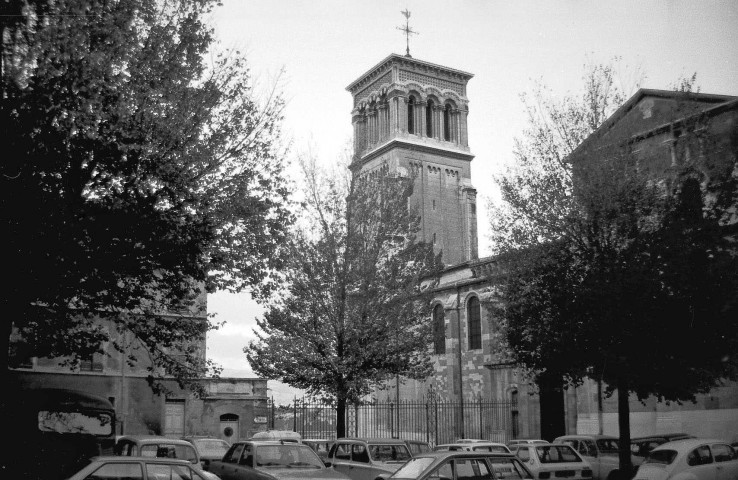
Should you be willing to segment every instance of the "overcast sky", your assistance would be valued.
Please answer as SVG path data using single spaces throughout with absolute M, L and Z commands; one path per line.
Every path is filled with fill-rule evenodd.
M 480 257 L 489 254 L 486 201 L 496 197 L 492 177 L 512 160 L 513 140 L 526 125 L 519 94 L 531 91 L 535 80 L 542 80 L 556 96 L 579 92 L 584 63 L 604 63 L 621 56 L 619 77 L 624 85 L 631 86 L 636 70 L 645 73 L 644 88 L 668 89 L 680 78 L 697 73 L 697 83 L 703 93 L 738 95 L 738 1 L 622 0 L 598 1 L 395 0 L 225 0 L 211 18 L 222 47 L 235 47 L 246 53 L 258 88 L 269 87 L 282 69 L 281 87 L 287 101 L 285 131 L 295 153 L 309 148 L 325 163 L 334 162 L 351 137 L 351 96 L 344 88 L 391 53 L 405 54 L 405 35 L 395 27 L 404 25 L 403 9 L 411 10 L 410 27 L 420 33 L 410 38 L 410 54 L 415 58 L 475 74 L 468 84 L 469 109 L 469 143 L 472 155 L 472 181 L 478 192 Z M 209 296 L 208 308 L 225 327 L 208 336 L 208 355 L 224 367 L 223 376 L 253 376 L 242 349 L 253 337 L 254 318 L 263 310 L 246 295 L 217 294 Z M 287 403 L 297 392 L 277 382 L 269 382 L 270 393 L 280 403 Z

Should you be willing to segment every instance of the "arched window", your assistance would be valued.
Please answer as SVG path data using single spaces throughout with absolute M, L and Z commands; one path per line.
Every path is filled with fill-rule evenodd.
M 443 114 L 444 122 L 444 141 L 451 141 L 451 129 L 450 125 L 451 115 L 451 107 L 448 103 L 445 107 Z
M 481 340 L 481 319 L 480 304 L 477 297 L 473 297 L 469 300 L 467 309 L 469 350 L 482 349 Z
M 427 137 L 432 138 L 433 136 L 433 121 L 432 123 L 433 107 L 434 105 L 432 100 L 428 100 L 426 108 L 426 133 Z
M 415 98 L 411 95 L 408 100 L 407 117 L 408 133 L 414 134 L 415 132 L 414 112 L 415 108 Z
M 433 311 L 433 327 L 434 349 L 434 354 L 445 354 L 445 326 L 444 311 L 442 305 L 438 304 Z

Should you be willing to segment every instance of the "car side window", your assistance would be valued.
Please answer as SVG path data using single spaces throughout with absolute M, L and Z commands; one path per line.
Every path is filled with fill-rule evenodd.
M 249 467 L 253 467 L 253 454 L 251 445 L 246 444 L 243 450 L 242 456 L 239 460 L 239 465 L 244 465 Z
M 530 460 L 530 456 L 529 449 L 524 447 L 518 448 L 517 455 L 522 461 L 526 462 Z
M 350 460 L 350 444 L 336 444 L 335 457 L 336 460 Z
M 146 468 L 147 472 L 147 478 L 150 480 L 154 479 L 157 480 L 199 480 L 201 477 L 187 467 L 182 466 L 147 464 Z
M 578 450 L 580 454 L 593 457 L 597 457 L 597 450 L 594 441 L 590 440 L 582 440 L 579 445 Z
M 143 480 L 143 472 L 140 464 L 136 463 L 106 463 L 94 472 L 86 477 L 85 480 Z
M 712 454 L 714 458 L 715 462 L 721 462 L 730 461 L 734 459 L 734 454 L 733 450 L 729 445 L 725 444 L 713 444 L 711 446 Z
M 224 458 L 224 461 L 228 463 L 237 463 L 244 449 L 244 444 L 235 444 L 231 449 Z
M 527 470 L 523 466 L 519 459 L 515 458 L 488 458 L 488 460 L 492 465 L 494 472 L 494 478 L 499 479 L 512 479 L 516 480 L 531 479 L 533 478 Z
M 364 463 L 369 463 L 369 456 L 365 445 L 361 444 L 352 444 L 352 461 Z
M 708 464 L 712 463 L 712 458 L 709 447 L 704 445 L 695 449 L 688 454 L 687 461 L 688 465 L 693 466 Z
M 457 459 L 455 463 L 456 469 L 456 476 L 457 480 L 475 480 L 492 479 L 492 475 L 486 463 L 481 459 Z
M 443 464 L 437 468 L 429 475 L 428 480 L 453 480 L 453 471 L 452 464 L 450 461 Z

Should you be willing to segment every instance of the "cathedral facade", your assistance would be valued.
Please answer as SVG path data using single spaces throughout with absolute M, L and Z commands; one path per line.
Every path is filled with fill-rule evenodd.
M 575 433 L 618 434 L 616 397 L 602 398 L 602 390 L 592 380 L 577 388 L 532 385 L 502 354 L 499 326 L 489 307 L 497 301 L 495 286 L 502 272 L 495 257 L 478 258 L 476 202 L 470 167 L 474 157 L 469 149 L 467 121 L 468 113 L 467 85 L 472 74 L 393 53 L 346 87 L 353 97 L 354 156 L 350 167 L 353 174 L 386 173 L 414 177 L 415 183 L 412 201 L 418 207 L 421 220 L 420 237 L 433 244 L 447 268 L 433 282 L 435 295 L 432 308 L 434 374 L 424 382 L 408 380 L 388 387 L 399 392 L 377 392 L 375 396 L 398 396 L 403 399 L 418 400 L 431 393 L 447 401 L 499 400 L 513 403 L 510 437 L 552 439 L 559 435 Z M 737 165 L 738 103 L 734 97 L 704 94 L 691 97 L 689 109 L 676 116 L 674 105 L 684 103 L 668 91 L 640 90 L 582 145 L 595 152 L 602 140 L 632 143 L 645 164 L 675 166 L 678 136 L 689 116 L 701 117 L 700 129 L 712 131 L 723 147 L 713 152 L 685 153 L 697 166 L 720 162 Z M 738 386 L 733 382 L 698 397 L 694 405 L 667 404 L 650 399 L 645 402 L 630 399 L 632 436 L 679 431 L 730 440 L 738 429 Z M 574 152 L 582 156 L 585 147 Z

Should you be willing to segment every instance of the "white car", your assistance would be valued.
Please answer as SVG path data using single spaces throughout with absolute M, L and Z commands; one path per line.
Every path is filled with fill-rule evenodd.
M 593 474 L 591 465 L 580 456 L 570 445 L 560 444 L 520 444 L 510 447 L 515 454 L 533 474 L 536 479 L 552 478 L 583 479 L 591 480 Z
M 709 439 L 687 439 L 665 443 L 653 449 L 639 467 L 633 480 L 738 480 L 738 452 L 725 441 Z

